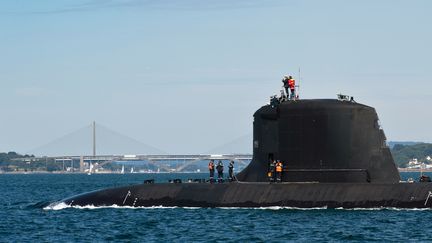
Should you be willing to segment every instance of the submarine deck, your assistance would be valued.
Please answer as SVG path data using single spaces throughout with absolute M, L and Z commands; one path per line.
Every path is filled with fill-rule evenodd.
M 116 205 L 121 206 L 142 206 L 146 207 L 157 206 L 202 207 L 257 207 L 276 206 L 299 207 L 303 208 L 322 207 L 335 208 L 339 207 L 346 208 L 396 207 L 405 208 L 423 208 L 432 206 L 432 183 L 332 183 L 298 182 L 270 183 L 260 182 L 235 182 L 218 184 L 200 183 L 168 183 L 142 184 L 102 190 L 80 195 L 63 201 L 66 204 L 83 206 L 87 205 L 102 206 Z

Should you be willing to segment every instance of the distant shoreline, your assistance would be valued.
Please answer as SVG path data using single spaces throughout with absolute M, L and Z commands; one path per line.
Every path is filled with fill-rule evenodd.
M 398 168 L 399 172 L 421 172 L 421 171 L 420 169 L 414 169 L 402 168 Z M 432 169 L 425 169 L 421 170 L 424 172 L 432 172 Z
M 30 171 L 26 172 L 22 171 L 16 171 L 10 172 L 0 171 L 0 174 L 88 174 L 85 172 L 73 172 L 55 171 L 51 172 L 43 171 Z M 144 172 L 124 173 L 125 174 L 164 174 L 193 173 L 198 173 L 196 174 L 204 173 L 208 173 L 206 172 L 196 172 L 192 171 L 188 172 L 187 171 L 183 172 Z M 408 172 L 416 172 L 420 173 L 421 171 L 420 169 L 416 169 L 398 168 L 398 171 L 403 173 Z M 94 174 L 121 174 L 120 172 L 112 171 L 106 171 L 108 172 L 103 172 L 91 173 Z M 423 172 L 432 172 L 432 169 L 423 169 Z
M 26 172 L 22 171 L 18 171 L 8 172 L 0 171 L 0 174 L 87 174 L 87 172 L 70 172 L 56 171 L 52 172 L 42 171 L 30 171 Z M 124 172 L 123 175 L 130 174 L 184 174 L 189 173 L 187 174 L 194 173 L 199 174 L 205 172 L 198 172 L 190 171 L 192 172 L 185 171 L 181 171 L 183 172 L 143 172 L 125 173 Z M 113 171 L 114 172 L 101 172 L 93 173 L 90 175 L 97 174 L 121 174 L 123 173 Z

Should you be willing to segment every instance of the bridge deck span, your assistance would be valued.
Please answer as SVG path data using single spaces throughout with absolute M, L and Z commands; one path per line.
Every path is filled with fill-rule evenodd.
M 80 161 L 80 171 L 84 171 L 84 163 L 98 163 L 100 167 L 108 163 L 117 162 L 126 162 L 133 163 L 134 161 L 139 162 L 146 161 L 153 164 L 160 164 L 160 162 L 173 161 L 184 161 L 185 164 L 174 171 L 181 171 L 188 166 L 200 161 L 211 160 L 232 160 L 237 161 L 242 164 L 246 164 L 248 162 L 252 159 L 252 155 L 248 154 L 222 154 L 218 155 L 202 154 L 197 155 L 101 155 L 93 156 L 89 155 L 83 156 L 64 156 L 42 157 L 45 158 L 49 158 L 53 159 L 58 162 L 73 161 Z M 168 170 L 168 168 L 163 168 L 161 169 Z

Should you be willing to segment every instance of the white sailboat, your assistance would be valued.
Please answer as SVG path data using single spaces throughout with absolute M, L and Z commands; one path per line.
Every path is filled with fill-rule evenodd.
M 134 168 L 132 167 L 130 171 L 130 173 L 134 173 Z
M 124 174 L 124 165 L 122 165 L 122 168 L 120 173 L 123 174 Z
M 90 175 L 92 174 L 93 169 L 93 165 L 90 161 L 89 169 L 87 174 Z

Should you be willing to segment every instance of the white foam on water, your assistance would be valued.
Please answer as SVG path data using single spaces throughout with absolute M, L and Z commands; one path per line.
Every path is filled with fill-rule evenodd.
M 80 209 L 90 209 L 90 210 L 111 208 L 116 209 L 176 209 L 176 208 L 192 210 L 202 209 L 206 209 L 208 207 L 188 207 L 166 206 L 157 206 L 143 207 L 123 206 L 115 205 L 117 204 L 106 206 L 98 206 L 90 205 L 80 206 L 76 205 L 72 206 L 67 204 L 63 202 L 55 202 L 43 208 L 45 210 L 53 210 L 55 211 L 69 208 Z M 305 211 L 314 210 L 326 210 L 329 208 L 327 206 L 323 207 L 303 208 L 296 207 L 276 206 L 269 206 L 267 207 L 217 207 L 215 208 L 226 210 L 282 210 L 301 210 Z M 339 207 L 334 210 L 355 211 L 378 211 L 382 210 L 399 211 L 423 211 L 432 210 L 432 208 L 404 208 L 386 207 L 364 208 L 345 208 Z
M 202 207 L 182 207 L 180 208 L 187 209 L 193 209 L 191 210 L 200 209 L 204 208 Z
M 373 208 L 335 208 L 335 210 L 355 211 L 377 211 L 382 210 L 399 211 L 425 211 L 432 210 L 432 208 L 406 208 L 388 207 L 377 207 Z
M 92 210 L 97 209 L 104 209 L 108 208 L 121 209 L 143 209 L 141 208 L 150 209 L 170 209 L 179 208 L 174 206 L 173 207 L 161 206 L 142 207 L 124 206 L 120 206 L 115 204 L 113 205 L 105 206 L 101 206 L 87 205 L 83 206 L 75 205 L 69 205 L 63 202 L 55 202 L 42 209 L 47 210 L 60 210 L 69 208 L 82 209 L 88 209 Z M 185 207 L 183 208 L 191 209 L 195 209 L 195 207 Z
M 43 208 L 45 210 L 61 210 L 67 208 L 71 207 L 70 206 L 63 202 L 54 202 Z
M 216 207 L 216 208 L 228 210 L 239 210 L 243 209 L 252 210 L 250 209 L 257 210 L 318 210 L 327 209 L 327 207 L 322 207 L 304 208 L 295 207 L 279 206 L 270 206 L 266 207 Z
M 295 207 L 277 206 L 272 206 L 268 207 L 260 207 L 255 209 L 270 210 L 323 210 L 328 209 L 327 206 L 321 207 L 303 208 Z

